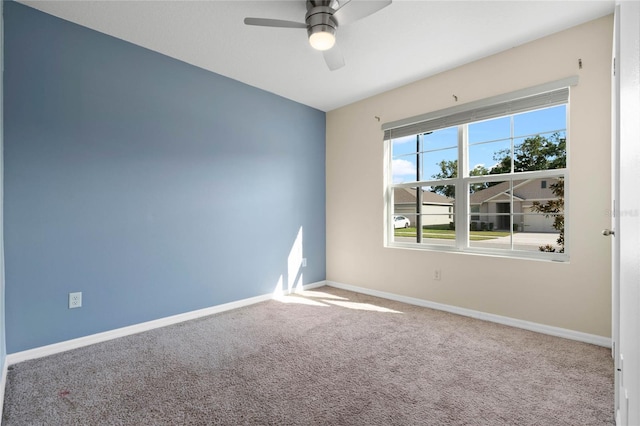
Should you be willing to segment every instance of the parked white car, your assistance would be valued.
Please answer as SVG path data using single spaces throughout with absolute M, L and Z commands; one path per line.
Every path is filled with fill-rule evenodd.
M 393 218 L 394 229 L 401 228 L 408 228 L 410 225 L 410 220 L 404 216 L 396 215 L 394 215 Z

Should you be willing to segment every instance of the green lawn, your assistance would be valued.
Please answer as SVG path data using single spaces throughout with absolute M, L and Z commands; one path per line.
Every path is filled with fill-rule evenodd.
M 510 235 L 509 231 L 470 231 L 469 239 L 473 241 L 477 241 L 488 240 Z M 455 239 L 455 231 L 448 229 L 433 229 L 429 228 L 425 229 L 423 227 L 423 238 L 454 239 Z M 416 237 L 416 227 L 405 228 L 395 229 L 395 237 Z

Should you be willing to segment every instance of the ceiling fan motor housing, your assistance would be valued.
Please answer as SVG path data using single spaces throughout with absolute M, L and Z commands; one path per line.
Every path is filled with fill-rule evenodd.
M 323 52 L 324 59 L 331 71 L 344 67 L 344 59 L 339 50 L 334 48 L 336 41 L 336 31 L 339 24 L 347 24 L 363 18 L 391 4 L 392 0 L 363 1 L 357 2 L 353 0 L 306 0 L 306 9 L 305 22 L 283 20 L 277 19 L 253 18 L 248 17 L 244 19 L 244 24 L 267 27 L 307 29 L 309 44 L 315 49 Z
M 321 6 L 314 6 L 309 9 L 305 17 L 305 21 L 307 25 L 308 36 L 318 32 L 326 32 L 334 35 L 338 25 L 336 20 L 332 17 L 336 10 L 328 6 L 323 5 Z M 309 5 L 311 2 L 308 2 L 308 7 Z M 330 1 L 325 3 L 331 3 Z

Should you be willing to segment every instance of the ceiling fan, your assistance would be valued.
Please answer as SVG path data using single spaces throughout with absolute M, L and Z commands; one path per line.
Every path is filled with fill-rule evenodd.
M 345 25 L 370 15 L 382 9 L 392 3 L 393 0 L 306 0 L 307 12 L 305 16 L 305 22 L 299 22 L 275 19 L 257 18 L 245 18 L 243 22 L 247 25 L 273 27 L 306 29 L 311 46 L 315 49 L 323 52 L 324 59 L 331 71 L 341 68 L 345 63 L 342 55 L 335 45 L 336 40 L 335 35 L 339 25 Z

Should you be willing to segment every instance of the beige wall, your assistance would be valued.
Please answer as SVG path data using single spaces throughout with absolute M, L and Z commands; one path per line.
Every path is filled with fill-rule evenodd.
M 327 280 L 393 293 L 602 336 L 611 336 L 610 240 L 601 236 L 600 231 L 610 226 L 610 67 L 613 24 L 609 16 L 573 28 L 330 112 L 327 119 Z M 379 126 L 384 123 L 453 106 L 455 93 L 460 104 L 564 78 L 578 74 L 580 82 L 571 92 L 569 143 L 569 209 L 567 223 L 567 239 L 570 249 L 570 262 L 564 263 L 383 247 L 384 221 L 383 136 Z M 442 281 L 432 280 L 434 268 L 442 269 Z M 582 59 L 583 69 L 578 69 L 578 59 Z

